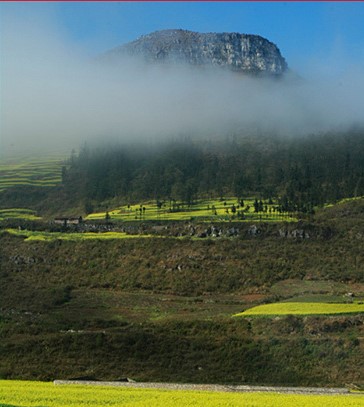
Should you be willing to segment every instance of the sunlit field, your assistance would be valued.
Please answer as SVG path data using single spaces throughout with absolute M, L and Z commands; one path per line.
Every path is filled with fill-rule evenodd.
M 36 215 L 35 211 L 29 209 L 17 208 L 11 208 L 7 209 L 0 209 L 0 221 L 6 219 L 20 219 L 33 220 L 42 219 Z
M 169 406 L 178 407 L 198 406 L 209 407 L 231 407 L 235 406 L 256 407 L 298 406 L 303 407 L 357 407 L 364 406 L 364 398 L 360 395 L 298 395 L 271 393 L 231 393 L 200 391 L 162 390 L 121 388 L 101 386 L 83 386 L 75 385 L 55 386 L 51 383 L 16 381 L 0 381 L 0 407 L 34 407 L 45 406 L 49 407 L 94 406 L 165 407 Z
M 326 315 L 364 313 L 364 302 L 344 303 L 332 303 L 310 302 L 284 302 L 278 303 L 260 305 L 249 309 L 234 316 L 264 316 L 287 315 Z
M 6 229 L 5 231 L 13 235 L 22 236 L 26 237 L 25 241 L 42 241 L 65 240 L 69 240 L 74 241 L 79 240 L 102 239 L 100 240 L 118 239 L 143 238 L 147 238 L 151 237 L 156 238 L 156 236 L 142 235 L 133 235 L 122 232 L 111 232 L 95 233 L 91 232 L 77 233 L 49 232 L 39 231 L 35 231 L 12 229 Z
M 158 206 L 156 201 L 152 202 L 151 201 L 138 204 L 120 206 L 108 212 L 102 212 L 89 214 L 86 218 L 88 220 L 105 219 L 107 217 L 112 221 L 155 220 L 177 221 L 179 220 L 224 221 L 255 221 L 259 220 L 266 221 L 292 221 L 296 220 L 290 213 L 279 213 L 276 209 L 276 204 L 265 201 L 262 202 L 262 211 L 256 212 L 254 206 L 255 199 L 251 198 L 243 199 L 243 203 L 242 201 L 234 197 L 223 199 L 210 199 L 198 200 L 190 205 L 185 204 L 177 201 L 163 201 Z

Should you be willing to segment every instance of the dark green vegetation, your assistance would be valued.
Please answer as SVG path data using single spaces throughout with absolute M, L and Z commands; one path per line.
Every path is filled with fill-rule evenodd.
M 158 238 L 100 241 L 90 240 L 68 241 L 24 241 L 23 237 L 0 233 L 0 378 L 43 379 L 66 378 L 86 376 L 104 379 L 131 377 L 138 380 L 163 381 L 342 386 L 348 383 L 360 383 L 363 376 L 364 340 L 364 316 L 287 316 L 276 318 L 234 318 L 230 316 L 257 304 L 286 300 L 349 301 L 364 299 L 364 199 L 358 199 L 321 209 L 310 223 L 256 224 L 261 233 L 243 233 L 233 238 L 195 239 Z M 295 236 L 293 231 L 306 229 L 305 238 Z
M 364 130 L 354 130 L 344 134 L 328 134 L 299 138 L 259 137 L 231 137 L 224 141 L 194 142 L 189 139 L 155 145 L 122 146 L 118 145 L 107 148 L 82 148 L 78 156 L 72 157 L 69 169 L 63 172 L 64 190 L 78 202 L 83 201 L 86 212 L 90 212 L 102 202 L 111 202 L 121 204 L 137 202 L 149 199 L 170 202 L 175 200 L 191 203 L 198 198 L 235 196 L 242 198 L 250 196 L 260 199 L 278 199 L 282 211 L 311 213 L 314 206 L 344 198 L 364 195 Z
M 46 187 L 40 183 L 6 185 L 0 193 L 0 378 L 39 379 L 68 378 L 86 376 L 103 379 L 116 379 L 128 376 L 138 380 L 163 381 L 341 386 L 362 381 L 364 352 L 364 315 L 319 316 L 284 316 L 276 318 L 231 318 L 235 314 L 258 304 L 281 301 L 334 302 L 364 301 L 364 285 L 364 193 L 364 132 L 355 130 L 344 134 L 328 134 L 297 139 L 263 138 L 233 138 L 205 143 L 187 140 L 160 145 L 116 146 L 109 148 L 83 148 L 78 155 L 73 154 L 62 170 L 62 183 Z M 43 220 L 58 215 L 78 216 L 93 212 L 91 220 L 69 228 Z M 124 239 L 85 239 L 86 233 L 79 233 L 74 241 L 70 232 L 104 232 L 126 232 Z M 200 208 L 202 222 L 183 217 L 178 205 L 185 209 Z M 245 220 L 231 211 L 238 203 L 245 209 Z M 51 236 L 45 240 L 25 240 L 25 235 Z M 232 213 L 224 215 L 224 200 Z M 6 233 L 6 228 L 16 228 L 16 234 Z M 125 218 L 123 211 L 129 211 L 133 219 Z M 234 195 L 236 204 L 227 200 Z M 66 239 L 56 239 L 61 232 Z M 292 221 L 275 223 L 277 219 Z
M 228 137 L 223 141 L 217 139 L 194 141 L 188 138 L 153 144 L 147 141 L 136 144 L 118 144 L 100 147 L 83 147 L 78 154 L 74 153 L 63 166 L 59 163 L 57 176 L 53 173 L 27 171 L 29 182 L 18 182 L 13 170 L 10 175 L 0 169 L 1 181 L 4 186 L 0 188 L 0 208 L 25 208 L 36 210 L 39 215 L 56 215 L 63 214 L 80 215 L 148 201 L 172 207 L 177 201 L 189 205 L 199 199 L 216 199 L 230 197 L 257 199 L 257 203 L 274 201 L 278 211 L 300 213 L 302 217 L 312 214 L 315 207 L 345 198 L 364 196 L 364 129 L 354 129 L 344 133 L 329 133 L 305 137 L 243 136 L 239 134 Z M 46 176 L 58 177 L 61 171 L 62 183 L 44 188 Z M 38 176 L 44 178 L 36 182 Z

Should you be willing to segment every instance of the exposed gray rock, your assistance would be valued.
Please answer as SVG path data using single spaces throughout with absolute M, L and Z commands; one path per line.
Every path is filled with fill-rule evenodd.
M 34 258 L 35 257 L 24 256 L 16 254 L 16 255 L 10 257 L 10 261 L 17 265 L 31 265 L 37 263 L 38 263 L 38 259 Z
M 282 238 L 304 239 L 309 239 L 310 237 L 310 233 L 304 229 L 295 229 L 291 230 L 280 228 L 278 231 L 279 236 Z
M 140 57 L 148 63 L 185 63 L 196 66 L 215 66 L 224 67 L 234 71 L 258 74 L 262 73 L 274 75 L 280 75 L 287 70 L 287 64 L 276 45 L 261 36 L 236 33 L 200 33 L 178 29 L 157 31 L 144 36 L 136 40 L 116 48 L 104 54 L 103 58 L 113 59 L 123 56 Z
M 249 235 L 254 236 L 258 236 L 256 235 L 260 234 L 260 231 L 256 225 L 253 225 L 249 227 L 248 231 Z
M 279 229 L 279 236 L 283 238 L 287 237 L 288 233 L 287 229 Z
M 228 237 L 237 236 L 239 234 L 239 230 L 237 228 L 233 227 L 229 229 L 228 229 L 226 233 L 227 238 Z

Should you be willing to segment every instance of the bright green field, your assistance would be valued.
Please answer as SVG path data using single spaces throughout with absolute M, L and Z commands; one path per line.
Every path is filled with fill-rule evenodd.
M 235 406 L 254 407 L 287 407 L 291 406 L 310 407 L 364 407 L 364 398 L 360 395 L 290 395 L 274 393 L 231 393 L 196 391 L 183 391 L 136 389 L 125 389 L 113 387 L 67 385 L 63 386 L 55 386 L 51 383 L 16 381 L 0 381 L 0 406 L 5 407 L 49 407 L 118 406 L 141 407 L 194 407 L 198 406 L 205 407 L 231 407 Z
M 61 182 L 61 174 L 63 162 L 63 159 L 58 156 L 38 157 L 16 157 L 0 160 L 0 191 L 15 186 L 45 186 L 43 187 L 55 186 Z
M 11 218 L 12 219 L 20 219 L 33 220 L 42 219 L 36 215 L 35 211 L 29 209 L 15 208 L 10 208 L 8 209 L 0 209 L 0 221 L 2 220 Z
M 111 232 L 95 233 L 91 232 L 79 233 L 70 233 L 54 232 L 34 231 L 24 230 L 10 229 L 6 229 L 5 231 L 14 235 L 22 236 L 26 236 L 26 241 L 42 241 L 65 240 L 70 240 L 74 241 L 79 240 L 100 239 L 104 240 L 115 239 L 146 238 L 153 237 L 149 235 L 132 235 L 121 232 Z
M 328 315 L 352 313 L 364 313 L 364 303 L 351 303 L 347 304 L 343 303 L 332 303 L 310 302 L 284 302 L 278 303 L 260 305 L 249 309 L 234 316 L 263 316 L 286 315 Z
M 286 220 L 284 221 L 297 220 L 290 217 L 288 213 L 284 213 L 280 214 L 274 211 L 274 205 L 270 205 L 266 202 L 263 203 L 267 212 L 254 213 L 254 199 L 244 199 L 244 207 L 240 207 L 237 198 L 227 198 L 224 200 L 217 199 L 203 200 L 199 200 L 191 206 L 188 206 L 178 202 L 173 203 L 168 201 L 164 203 L 162 207 L 158 208 L 156 202 L 146 202 L 141 204 L 120 206 L 108 212 L 111 220 L 127 221 L 138 220 L 194 220 L 219 221 L 239 221 L 243 220 L 250 221 L 258 220 L 269 221 L 273 221 Z M 101 212 L 88 215 L 85 219 L 105 219 L 106 212 Z M 232 211 L 233 204 L 236 209 L 235 215 Z

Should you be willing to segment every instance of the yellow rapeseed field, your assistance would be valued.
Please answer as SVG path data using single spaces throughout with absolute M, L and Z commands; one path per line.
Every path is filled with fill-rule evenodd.
M 266 212 L 255 213 L 254 208 L 254 198 L 244 198 L 244 207 L 240 207 L 238 198 L 234 197 L 229 197 L 223 200 L 219 199 L 203 199 L 195 202 L 189 206 L 180 202 L 175 201 L 173 205 L 168 201 L 163 203 L 162 207 L 158 208 L 156 202 L 144 202 L 137 204 L 122 206 L 109 211 L 108 213 L 112 221 L 154 220 L 171 221 L 187 220 L 214 221 L 256 221 L 261 220 L 266 222 L 289 221 L 294 221 L 296 220 L 287 213 L 280 213 L 273 211 L 275 205 L 265 202 Z M 86 220 L 106 219 L 106 212 L 90 213 L 86 218 Z M 232 212 L 233 205 L 237 211 L 234 215 Z
M 133 235 L 122 232 L 105 232 L 101 233 L 91 232 L 76 233 L 78 232 L 71 233 L 55 232 L 35 231 L 12 229 L 6 229 L 5 231 L 13 235 L 24 236 L 26 237 L 25 241 L 51 241 L 59 239 L 62 240 L 83 240 L 97 239 L 99 240 L 120 239 L 145 238 L 154 237 L 156 236 L 144 235 Z
M 117 406 L 140 407 L 229 407 L 239 406 L 250 407 L 316 407 L 364 407 L 364 396 L 360 395 L 293 395 L 273 393 L 232 393 L 195 391 L 135 389 L 115 387 L 66 385 L 62 386 L 55 386 L 51 383 L 23 381 L 4 381 L 0 382 L 0 406 L 33 407 L 37 406 L 50 407 Z
M 324 314 L 322 315 L 353 313 L 364 313 L 364 303 L 333 303 L 311 302 L 283 302 L 281 303 L 276 303 L 260 305 L 246 310 L 234 316 L 261 316 L 284 315 L 317 315 Z
M 29 209 L 19 208 L 11 208 L 9 209 L 0 209 L 0 221 L 2 220 L 11 218 L 12 219 L 18 219 L 35 220 L 42 219 L 36 215 L 35 211 Z

